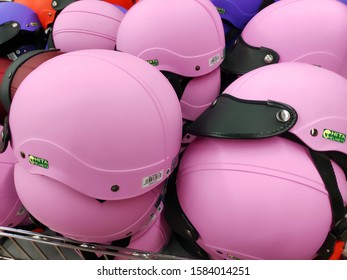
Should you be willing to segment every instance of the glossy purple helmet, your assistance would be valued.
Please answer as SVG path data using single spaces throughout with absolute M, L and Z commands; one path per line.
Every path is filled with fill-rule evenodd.
M 34 11 L 26 6 L 18 3 L 10 2 L 0 2 L 0 56 L 7 56 L 13 60 L 22 54 L 30 50 L 41 48 L 44 46 L 44 35 L 42 27 L 38 17 Z

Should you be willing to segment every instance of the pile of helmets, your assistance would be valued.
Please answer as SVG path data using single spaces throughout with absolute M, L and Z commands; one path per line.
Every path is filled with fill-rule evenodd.
M 17 0 L 0 2 L 0 123 L 1 127 L 0 158 L 0 226 L 19 227 L 28 218 L 61 235 L 78 241 L 120 246 L 152 252 L 162 252 L 172 235 L 194 259 L 341 259 L 347 240 L 347 109 L 347 44 L 347 6 L 344 0 L 146 0 L 137 1 L 115 0 L 36 1 Z

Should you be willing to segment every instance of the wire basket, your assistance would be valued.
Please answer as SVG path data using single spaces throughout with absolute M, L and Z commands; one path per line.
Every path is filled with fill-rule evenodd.
M 188 258 L 165 254 L 148 252 L 113 246 L 109 246 L 97 244 L 80 242 L 58 236 L 52 236 L 51 233 L 45 233 L 43 234 L 20 229 L 3 227 L 0 226 L 0 260 L 11 260 L 15 259 L 22 260 L 82 260 L 97 259 L 110 260 L 114 259 L 161 260 L 182 260 Z

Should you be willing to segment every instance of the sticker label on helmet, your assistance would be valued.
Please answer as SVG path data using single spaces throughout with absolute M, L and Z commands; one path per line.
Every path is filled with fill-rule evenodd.
M 28 160 L 29 158 L 29 163 L 30 163 L 37 166 L 47 169 L 49 168 L 49 162 L 45 159 L 41 158 L 31 155 L 29 155 Z
M 209 65 L 210 67 L 214 65 L 220 61 L 221 59 L 221 58 L 220 54 L 216 54 L 216 55 L 209 59 Z
M 158 66 L 159 64 L 159 63 L 158 59 L 150 59 L 152 60 L 147 60 L 147 62 L 153 66 Z
M 225 14 L 226 12 L 227 11 L 223 8 L 217 7 L 217 10 L 219 14 Z
M 149 176 L 142 179 L 142 187 L 144 188 L 152 185 L 162 180 L 163 176 L 163 170 L 160 171 L 154 174 Z
M 324 129 L 323 134 L 322 133 L 323 138 L 337 142 L 342 143 L 344 143 L 346 139 L 346 134 L 345 134 L 335 131 L 328 129 Z

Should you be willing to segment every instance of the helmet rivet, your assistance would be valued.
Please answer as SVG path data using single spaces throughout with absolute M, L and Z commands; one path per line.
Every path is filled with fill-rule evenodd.
M 269 54 L 267 54 L 264 58 L 264 62 L 268 64 L 272 63 L 274 58 L 273 59 L 273 55 Z
M 318 130 L 316 129 L 311 129 L 310 132 L 311 136 L 316 137 L 318 134 Z
M 50 12 L 47 14 L 50 16 L 52 16 L 52 13 Z
M 18 23 L 14 22 L 13 24 L 12 22 L 12 27 L 15 28 L 17 28 L 19 26 Z
M 171 171 L 169 167 L 166 171 L 166 175 L 170 174 L 170 170 Z
M 190 230 L 186 229 L 185 230 L 185 234 L 186 234 L 188 238 L 192 238 L 192 234 Z
M 196 71 L 199 71 L 200 70 L 200 66 L 198 64 L 195 68 Z
M 21 151 L 20 154 L 20 156 L 24 159 L 26 157 L 25 153 Z
M 214 107 L 216 105 L 217 101 L 217 98 L 216 101 L 215 99 L 211 105 L 211 107 Z
M 29 24 L 26 24 L 26 27 L 29 27 Z
M 285 122 L 289 121 L 291 117 L 289 112 L 288 111 L 283 109 L 283 110 L 278 111 L 276 114 L 276 119 L 281 122 Z
M 113 192 L 117 192 L 120 188 L 118 185 L 114 185 L 111 187 L 111 191 Z
M 53 7 L 57 7 L 58 4 L 57 1 L 53 1 L 52 4 Z

